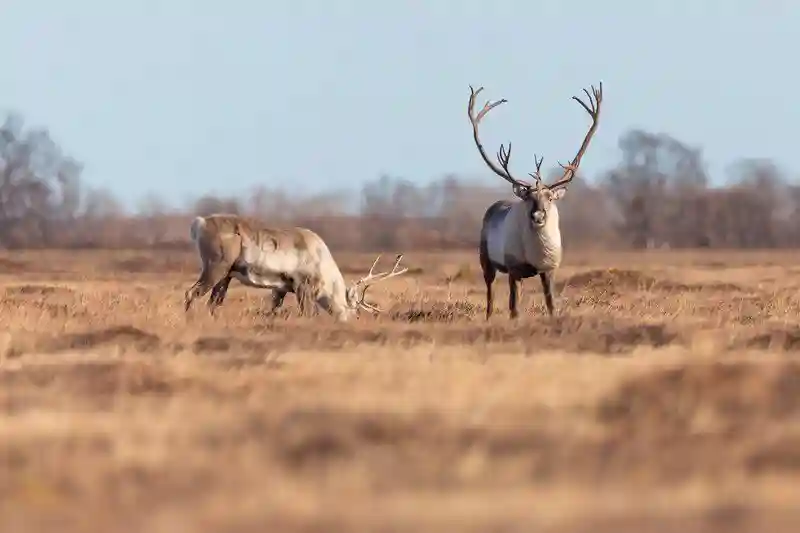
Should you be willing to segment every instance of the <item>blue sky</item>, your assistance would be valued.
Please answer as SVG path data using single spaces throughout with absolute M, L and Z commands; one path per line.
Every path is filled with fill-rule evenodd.
M 486 86 L 482 96 L 510 100 L 486 119 L 483 136 L 487 148 L 512 139 L 519 175 L 530 169 L 534 152 L 545 155 L 545 168 L 574 155 L 589 119 L 570 97 L 602 79 L 605 95 L 602 123 L 581 168 L 593 176 L 619 161 L 618 136 L 633 126 L 669 134 L 703 149 L 715 179 L 723 176 L 727 165 L 741 157 L 771 157 L 791 175 L 800 166 L 791 158 L 800 136 L 800 71 L 794 65 L 800 45 L 800 3 L 786 0 L 677 0 L 658 2 L 567 0 L 532 1 L 408 0 L 391 2 L 301 0 L 281 1 L 139 0 L 122 3 L 96 0 L 0 0 L 0 47 L 5 51 L 0 72 L 0 111 L 20 111 L 29 125 L 46 126 L 65 150 L 85 164 L 84 180 L 95 185 L 107 185 L 127 201 L 154 192 L 175 203 L 205 192 L 241 192 L 253 185 L 283 186 L 304 193 L 357 186 L 386 172 L 422 183 L 451 172 L 492 182 L 472 143 L 465 108 L 470 84 Z

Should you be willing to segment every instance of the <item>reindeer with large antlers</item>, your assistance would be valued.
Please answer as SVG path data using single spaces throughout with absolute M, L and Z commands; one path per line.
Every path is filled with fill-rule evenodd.
M 487 319 L 491 316 L 493 309 L 492 286 L 498 271 L 507 275 L 509 283 L 509 310 L 511 318 L 517 318 L 517 282 L 538 275 L 542 284 L 548 313 L 552 316 L 555 312 L 554 297 L 554 275 L 562 260 L 562 246 L 557 203 L 565 194 L 568 186 L 576 174 L 583 156 L 597 128 L 602 98 L 602 81 L 596 90 L 592 85 L 592 94 L 583 89 L 589 100 L 588 105 L 578 97 L 573 97 L 591 117 L 592 123 L 576 155 L 568 165 L 560 165 L 564 171 L 560 179 L 549 185 L 544 183 L 540 174 L 543 158 L 534 157 L 536 170 L 529 174 L 534 180 L 533 184 L 514 178 L 509 169 L 511 146 L 501 145 L 496 157 L 499 165 L 494 163 L 487 155 L 480 141 L 478 130 L 480 122 L 492 109 L 507 101 L 503 99 L 493 102 L 487 102 L 478 114 L 474 114 L 475 99 L 484 88 L 473 89 L 470 85 L 471 93 L 468 106 L 468 116 L 472 125 L 474 141 L 483 160 L 493 172 L 511 184 L 512 190 L 518 201 L 497 201 L 488 208 L 483 218 L 479 249 L 480 261 L 486 288 Z
M 271 313 L 281 307 L 285 296 L 290 292 L 295 293 L 302 307 L 306 294 L 322 309 L 340 321 L 345 321 L 362 309 L 377 314 L 381 309 L 365 300 L 366 291 L 374 284 L 405 273 L 407 268 L 397 270 L 403 255 L 398 255 L 391 272 L 374 273 L 380 254 L 366 275 L 348 287 L 327 245 L 319 235 L 309 229 L 297 227 L 283 229 L 265 226 L 255 221 L 234 215 L 217 214 L 204 217 L 196 217 L 191 226 L 190 235 L 197 248 L 202 268 L 199 278 L 185 293 L 185 311 L 189 310 L 194 300 L 212 290 L 208 303 L 211 315 L 223 302 L 231 280 L 235 278 L 245 285 L 258 288 L 271 289 L 273 293 Z

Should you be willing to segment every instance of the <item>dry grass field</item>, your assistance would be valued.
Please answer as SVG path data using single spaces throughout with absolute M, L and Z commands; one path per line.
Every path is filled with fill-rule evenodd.
M 193 253 L 52 252 L 3 253 L 0 266 L 0 530 L 19 532 L 317 532 L 530 531 L 553 532 L 794 532 L 800 530 L 800 276 L 796 253 L 665 253 L 592 255 L 569 251 L 559 277 L 559 317 L 547 318 L 538 279 L 522 285 L 523 315 L 515 324 L 508 320 L 506 277 L 497 277 L 496 316 L 484 322 L 484 289 L 475 253 L 407 253 L 408 274 L 369 291 L 387 312 L 340 325 L 326 316 L 298 317 L 293 294 L 276 317 L 264 315 L 269 294 L 233 283 L 218 317 L 209 317 L 203 301 L 185 316 L 182 295 L 197 277 Z M 346 279 L 364 273 L 373 255 L 339 255 Z

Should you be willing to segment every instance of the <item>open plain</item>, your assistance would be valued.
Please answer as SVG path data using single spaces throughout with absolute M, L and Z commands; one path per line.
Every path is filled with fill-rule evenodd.
M 792 252 L 671 252 L 594 254 L 568 251 L 558 281 L 558 317 L 547 318 L 538 279 L 522 284 L 522 317 L 514 324 L 508 319 L 506 277 L 496 279 L 495 316 L 484 321 L 484 288 L 475 252 L 405 253 L 409 273 L 370 290 L 369 296 L 386 309 L 383 315 L 337 325 L 329 316 L 298 316 L 293 294 L 276 317 L 264 314 L 270 294 L 233 283 L 217 318 L 208 315 L 204 299 L 185 315 L 182 294 L 198 277 L 197 260 L 192 252 L 41 252 L 3 253 L 0 268 L 0 531 L 119 532 L 370 531 L 719 532 L 800 531 L 800 265 Z M 375 254 L 335 254 L 348 281 L 364 273 Z

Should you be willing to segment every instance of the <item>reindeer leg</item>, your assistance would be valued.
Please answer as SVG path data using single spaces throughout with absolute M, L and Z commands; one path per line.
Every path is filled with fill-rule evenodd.
M 492 287 L 496 277 L 496 269 L 490 265 L 486 265 L 483 270 L 483 275 L 486 286 L 486 321 L 490 318 L 493 312 L 493 292 Z
M 508 274 L 509 286 L 509 307 L 510 317 L 515 320 L 518 316 L 517 306 L 518 296 L 518 289 L 517 285 L 518 279 L 510 270 Z
M 212 316 L 214 316 L 217 308 L 222 305 L 226 296 L 228 288 L 232 278 L 228 275 L 214 286 L 211 292 L 208 302 L 209 311 Z
M 311 316 L 317 316 L 320 308 L 330 313 L 330 305 L 327 298 L 320 298 L 320 289 L 321 281 L 315 278 L 310 278 L 293 281 L 292 290 L 296 297 L 301 316 L 306 316 L 307 312 Z
M 489 320 L 493 312 L 493 292 L 492 287 L 496 277 L 497 270 L 492 263 L 489 257 L 488 250 L 488 246 L 485 229 L 482 229 L 479 247 L 479 259 L 486 288 L 486 320 Z
M 300 316 L 306 316 L 313 315 L 313 310 L 316 306 L 311 292 L 305 283 L 298 283 L 293 286 L 292 292 L 295 296 L 296 301 L 299 311 Z
M 216 264 L 209 264 L 205 265 L 199 279 L 185 292 L 185 311 L 188 312 L 194 299 L 205 295 L 228 276 L 231 265 L 218 263 Z
M 202 297 L 211 288 L 208 284 L 206 279 L 207 277 L 205 270 L 201 274 L 200 278 L 185 292 L 185 312 L 188 312 L 195 298 Z
M 287 291 L 280 289 L 273 289 L 272 294 L 272 306 L 269 312 L 274 314 L 278 309 L 282 307 Z
M 554 315 L 555 310 L 553 292 L 554 294 L 554 272 L 541 272 L 539 275 L 543 288 L 547 310 L 550 316 Z
M 200 281 L 199 280 L 193 284 L 189 289 L 185 291 L 185 299 L 184 304 L 185 308 L 185 312 L 188 312 L 191 307 L 193 300 L 197 297 L 197 293 L 199 286 Z

